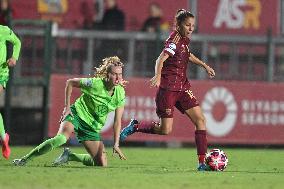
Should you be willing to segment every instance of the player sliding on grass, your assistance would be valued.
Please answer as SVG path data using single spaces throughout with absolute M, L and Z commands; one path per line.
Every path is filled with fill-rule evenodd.
M 47 140 L 35 148 L 21 159 L 14 159 L 13 164 L 22 166 L 34 158 L 44 154 L 66 143 L 66 142 L 74 131 L 79 142 L 83 144 L 88 153 L 89 154 L 79 154 L 73 153 L 67 148 L 64 149 L 62 154 L 52 163 L 56 166 L 63 164 L 69 161 L 74 161 L 81 162 L 85 165 L 90 166 L 107 166 L 107 161 L 105 149 L 100 133 L 102 128 L 105 124 L 108 113 L 115 110 L 114 122 L 113 126 L 114 132 L 114 140 L 113 153 L 117 153 L 120 159 L 126 159 L 119 147 L 119 135 L 121 127 L 121 122 L 125 101 L 125 90 L 121 85 L 125 82 L 122 77 L 122 71 L 123 64 L 117 56 L 103 59 L 102 65 L 96 69 L 96 73 L 94 78 L 76 78 L 67 80 L 65 91 L 65 107 L 62 114 L 61 123 L 58 133 L 55 137 Z M 82 93 L 82 95 L 76 100 L 74 104 L 70 105 L 70 98 L 73 87 L 80 88 Z
M 194 123 L 196 128 L 195 135 L 195 141 L 196 141 L 199 164 L 197 169 L 201 171 L 206 170 L 205 159 L 205 155 L 207 151 L 207 144 L 205 118 L 196 98 L 190 89 L 191 85 L 186 76 L 187 67 L 189 62 L 192 62 L 203 67 L 211 78 L 215 76 L 214 70 L 191 53 L 188 48 L 190 36 L 194 30 L 195 20 L 194 15 L 188 11 L 181 9 L 177 11 L 175 18 L 175 30 L 170 35 L 168 39 L 166 40 L 164 49 L 156 60 L 155 75 L 151 80 L 151 86 L 158 87 L 158 90 L 156 96 L 156 110 L 157 114 L 160 118 L 160 123 L 154 123 L 150 124 L 139 122 L 135 119 L 130 122 L 128 126 L 123 129 L 120 135 L 120 140 L 125 140 L 130 135 L 136 132 L 164 135 L 168 134 L 172 131 L 174 107 L 176 107 L 180 112 L 184 114 Z
M 12 67 L 16 65 L 16 61 L 18 60 L 21 46 L 21 43 L 17 36 L 13 33 L 13 31 L 6 26 L 0 25 L 0 94 L 2 94 L 5 88 L 9 78 L 9 67 Z M 4 125 L 1 113 L 0 114 L 0 137 L 2 145 L 2 154 L 4 158 L 8 159 L 10 155 L 11 151 L 9 145 L 9 137 L 8 133 L 5 133 Z M 12 57 L 7 60 L 7 52 L 6 41 L 7 41 L 13 44 L 13 52 Z

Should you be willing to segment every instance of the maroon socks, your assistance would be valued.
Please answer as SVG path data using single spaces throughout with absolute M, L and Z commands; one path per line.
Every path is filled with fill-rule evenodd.
M 206 163 L 205 162 L 205 155 L 207 151 L 207 143 L 206 130 L 196 130 L 195 133 L 195 139 L 197 150 L 198 159 L 200 164 Z
M 155 123 L 148 123 L 142 122 L 138 124 L 137 127 L 137 132 L 147 133 L 151 134 L 155 134 L 154 131 Z

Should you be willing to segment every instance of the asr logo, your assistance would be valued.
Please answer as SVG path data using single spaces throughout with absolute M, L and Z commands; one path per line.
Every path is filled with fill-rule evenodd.
M 39 13 L 47 13 L 62 14 L 67 12 L 68 6 L 68 0 L 37 0 L 38 10 Z
M 218 5 L 217 12 L 215 19 L 213 24 L 215 28 L 219 28 L 223 26 L 229 29 L 238 29 L 242 28 L 249 29 L 254 29 L 256 30 L 260 28 L 260 18 L 262 7 L 260 0 L 220 0 Z

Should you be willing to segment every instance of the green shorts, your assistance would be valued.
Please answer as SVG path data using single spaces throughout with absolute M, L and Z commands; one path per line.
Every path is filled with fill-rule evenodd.
M 74 106 L 71 106 L 71 109 L 73 116 L 69 115 L 63 120 L 66 121 L 71 122 L 74 126 L 75 133 L 77 138 L 79 142 L 86 141 L 101 141 L 102 139 L 100 133 L 97 132 L 89 125 L 79 117 Z
M 0 67 L 0 85 L 2 85 L 4 89 L 5 88 L 6 88 L 7 83 L 9 79 L 9 70 L 7 66 L 7 64 L 1 64 Z
M 3 87 L 3 88 L 7 88 L 6 87 L 9 77 L 1 77 L 0 75 L 0 85 L 4 86 Z

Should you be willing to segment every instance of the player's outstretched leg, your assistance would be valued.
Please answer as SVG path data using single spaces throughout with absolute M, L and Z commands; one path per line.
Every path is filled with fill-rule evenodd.
M 124 141 L 128 136 L 136 132 L 137 131 L 137 127 L 138 121 L 135 119 L 131 119 L 130 123 L 123 129 L 122 130 L 120 134 L 120 141 Z
M 58 147 L 66 143 L 67 139 L 65 135 L 61 134 L 56 135 L 56 136 L 45 141 L 32 150 L 27 154 L 23 157 L 19 159 L 15 159 L 13 162 L 14 165 L 18 166 L 22 166 L 26 164 L 29 161 L 41 155 L 45 154 Z
M 0 114 L 0 136 L 2 144 L 2 154 L 5 159 L 8 159 L 10 156 L 11 151 L 9 145 L 9 135 L 6 133 L 5 132 L 3 120 L 1 113 Z
M 5 135 L 5 137 L 6 138 L 2 139 L 2 154 L 5 159 L 9 159 L 11 152 L 9 145 L 9 136 L 7 132 Z

